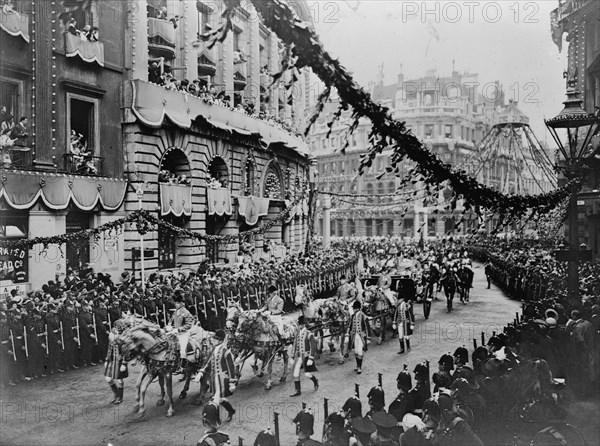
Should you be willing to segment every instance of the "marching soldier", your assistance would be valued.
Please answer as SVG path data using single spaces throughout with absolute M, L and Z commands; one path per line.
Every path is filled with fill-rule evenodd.
M 22 320 L 22 315 L 21 311 L 15 308 L 9 312 L 8 322 L 10 333 L 12 337 L 12 342 L 14 345 L 14 352 L 16 356 L 16 378 L 18 381 L 23 380 L 32 380 L 31 375 L 29 370 L 29 366 L 24 339 L 24 324 Z
M 310 436 L 314 434 L 314 417 L 310 411 L 304 408 L 296 415 L 296 416 L 293 420 L 296 426 L 296 434 L 298 438 L 297 446 L 314 446 L 321 445 L 321 443 L 317 441 L 310 438 Z
M 410 374 L 405 368 L 397 375 L 397 387 L 399 391 L 398 395 L 390 405 L 387 411 L 396 418 L 397 422 L 401 422 L 407 413 L 412 413 L 414 409 L 414 405 L 411 393 L 409 393 L 412 387 L 412 382 Z
M 218 430 L 221 423 L 219 411 L 219 405 L 211 401 L 204 405 L 202 412 L 202 421 L 204 426 L 206 426 L 205 434 L 199 439 L 196 446 L 222 446 L 230 444 L 228 435 Z
M 108 333 L 110 329 L 108 318 L 108 312 L 105 299 L 102 296 L 97 299 L 93 311 L 93 318 L 96 329 L 95 333 L 97 336 L 97 342 L 92 360 L 96 363 L 101 363 L 102 359 L 106 356 L 108 348 Z
M 366 316 L 362 311 L 361 302 L 355 301 L 353 305 L 354 313 L 351 317 L 349 328 L 349 340 L 348 349 L 354 349 L 356 364 L 356 370 L 357 374 L 362 374 L 362 367 L 364 352 L 368 351 L 367 340 L 370 336 L 370 326 Z
M 232 394 L 230 390 L 230 382 L 235 376 L 235 368 L 233 355 L 228 348 L 224 345 L 225 333 L 223 330 L 217 330 L 213 336 L 212 341 L 214 348 L 207 363 L 201 371 L 196 376 L 195 381 L 199 383 L 204 375 L 210 374 L 210 381 L 213 394 L 213 400 L 215 404 L 223 406 L 228 412 L 227 422 L 231 421 L 236 411 L 226 398 Z
M 317 344 L 314 336 L 306 327 L 304 316 L 299 316 L 298 323 L 299 329 L 294 341 L 293 347 L 292 358 L 294 362 L 293 372 L 295 389 L 295 393 L 289 396 L 293 397 L 301 395 L 301 390 L 300 372 L 303 368 L 306 375 L 313 383 L 315 391 L 318 390 L 319 384 L 318 380 L 313 374 L 317 369 L 314 362 Z
M 17 359 L 15 351 L 12 344 L 13 340 L 8 322 L 8 317 L 6 312 L 2 311 L 0 314 L 0 330 L 1 348 L 0 352 L 1 356 L 0 363 L 1 370 L 0 373 L 3 378 L 3 386 L 5 382 L 10 385 L 15 385 L 18 378 L 16 371 L 17 367 Z
M 29 354 L 31 367 L 34 378 L 42 377 L 46 377 L 48 372 L 47 355 L 47 338 L 46 325 L 39 310 L 34 308 L 35 309 L 30 310 L 31 317 L 31 321 L 29 325 L 29 329 L 28 338 L 31 338 L 29 343 L 30 349 Z
M 394 317 L 394 327 L 397 331 L 400 349 L 399 348 L 398 354 L 402 354 L 405 352 L 405 348 L 410 351 L 410 338 L 409 336 L 412 332 L 412 327 L 414 323 L 414 319 L 410 311 L 410 304 L 406 302 L 404 296 L 400 295 L 399 300 Z

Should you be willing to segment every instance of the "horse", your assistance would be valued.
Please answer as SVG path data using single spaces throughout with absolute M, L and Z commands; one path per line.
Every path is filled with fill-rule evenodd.
M 306 288 L 299 285 L 296 289 L 295 304 L 300 307 L 306 323 L 309 330 L 314 333 L 317 341 L 317 350 L 319 354 L 323 352 L 323 343 L 325 337 L 330 337 L 328 345 L 332 353 L 336 352 L 335 344 L 338 344 L 340 355 L 338 361 L 340 364 L 344 364 L 344 337 L 350 317 L 350 312 L 346 303 L 335 297 L 316 300 L 311 298 Z M 356 296 L 354 290 L 351 295 Z
M 178 368 L 179 360 L 179 342 L 176 333 L 172 332 L 167 333 L 157 325 L 139 318 L 133 318 L 134 322 L 129 325 L 118 338 L 119 347 L 125 363 L 136 357 L 140 358 L 142 366 L 136 385 L 136 404 L 134 411 L 138 419 L 143 417 L 145 413 L 145 395 L 149 385 L 157 376 L 161 390 L 161 395 L 157 405 L 161 406 L 165 404 L 165 393 L 164 384 L 166 383 L 169 406 L 167 412 L 167 417 L 174 416 L 172 390 L 172 373 Z
M 190 330 L 190 334 L 186 348 L 186 365 L 184 371 L 184 387 L 179 396 L 180 399 L 186 399 L 192 376 L 198 372 L 206 363 L 210 356 L 211 350 L 210 338 L 211 333 L 204 330 L 198 325 L 194 325 Z M 208 388 L 208 376 L 203 376 L 201 381 L 200 391 L 194 400 L 193 404 L 197 405 L 201 404 L 202 399 Z
M 385 339 L 385 329 L 388 318 L 392 319 L 395 311 L 395 305 L 392 305 L 385 293 L 379 286 L 367 286 L 364 291 L 364 300 L 365 304 L 364 309 L 364 313 L 374 321 L 373 330 L 376 336 L 378 336 L 378 344 L 380 345 Z
M 472 287 L 474 274 L 470 266 L 464 265 L 459 268 L 457 273 L 459 280 L 458 286 L 458 290 L 460 295 L 461 302 L 464 304 L 469 301 L 470 295 L 470 290 Z
M 273 361 L 276 355 L 281 354 L 285 368 L 279 382 L 285 382 L 287 378 L 288 360 L 289 360 L 288 347 L 292 342 L 298 330 L 297 324 L 291 321 L 284 323 L 284 333 L 280 335 L 274 322 L 260 310 L 250 310 L 240 311 L 234 308 L 228 312 L 228 319 L 226 324 L 230 333 L 228 345 L 235 358 L 237 373 L 236 380 L 240 378 L 244 363 L 249 357 L 254 355 L 254 362 L 252 368 L 256 376 L 261 377 L 266 369 L 267 377 L 266 390 L 270 390 L 272 386 L 272 373 Z M 257 363 L 260 359 L 262 365 L 259 371 Z
M 452 310 L 452 305 L 455 293 L 457 289 L 458 279 L 455 271 L 451 268 L 446 268 L 442 274 L 440 281 L 441 286 L 442 284 L 447 301 L 447 311 L 449 314 Z

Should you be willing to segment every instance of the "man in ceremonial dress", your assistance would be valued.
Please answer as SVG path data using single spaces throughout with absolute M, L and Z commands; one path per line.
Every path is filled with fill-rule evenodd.
M 180 349 L 180 368 L 179 372 L 183 373 L 183 369 L 184 365 L 183 362 L 187 356 L 186 349 L 190 334 L 189 332 L 193 323 L 193 317 L 184 304 L 183 295 L 179 292 L 175 294 L 175 311 L 170 319 L 169 324 L 177 333 Z
M 267 311 L 269 314 L 273 323 L 277 326 L 278 334 L 280 338 L 282 337 L 284 332 L 282 315 L 284 302 L 277 292 L 277 287 L 274 285 L 270 285 L 268 289 L 268 296 L 261 310 L 262 311 Z
M 306 375 L 313 382 L 315 391 L 319 386 L 318 379 L 312 374 L 317 370 L 314 361 L 317 344 L 314 336 L 306 327 L 304 316 L 299 316 L 298 321 L 299 330 L 294 340 L 292 356 L 294 363 L 293 372 L 295 389 L 295 393 L 289 396 L 293 397 L 301 395 L 301 390 L 300 372 L 303 368 Z
M 356 363 L 356 367 L 355 371 L 360 375 L 362 372 L 362 367 L 364 352 L 367 352 L 367 338 L 370 337 L 370 326 L 367 317 L 362 311 L 360 302 L 355 301 L 353 305 L 354 313 L 351 318 L 349 328 L 350 335 L 349 340 L 348 349 L 354 349 Z
M 227 423 L 231 420 L 236 411 L 225 397 L 232 395 L 230 388 L 230 381 L 235 377 L 235 370 L 234 359 L 232 353 L 224 344 L 225 336 L 225 331 L 218 329 L 214 335 L 212 341 L 214 348 L 207 363 L 201 371 L 196 376 L 195 381 L 199 382 L 205 374 L 210 373 L 210 383 L 213 393 L 213 400 L 215 404 L 223 406 L 228 412 Z
M 385 268 L 378 280 L 377 285 L 382 290 L 389 302 L 392 307 L 396 307 L 396 298 L 393 291 L 391 290 L 392 280 L 389 268 Z

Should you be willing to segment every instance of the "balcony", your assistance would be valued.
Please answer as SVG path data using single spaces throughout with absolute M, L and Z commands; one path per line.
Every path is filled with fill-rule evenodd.
M 233 78 L 234 82 L 234 90 L 240 92 L 238 91 L 242 91 L 246 88 L 247 82 L 247 62 L 241 62 L 234 65 L 234 74 Z
M 64 34 L 65 44 L 65 53 L 67 57 L 78 57 L 85 62 L 90 63 L 97 63 L 99 66 L 104 67 L 104 46 L 102 42 L 95 42 L 85 39 L 83 39 L 79 36 L 67 32 Z
M 130 98 L 124 107 L 130 108 L 136 118 L 146 126 L 160 128 L 167 118 L 176 125 L 189 130 L 195 121 L 200 123 L 207 124 L 220 131 L 237 134 L 242 136 L 258 138 L 265 147 L 274 144 L 281 144 L 295 151 L 304 156 L 308 155 L 308 147 L 302 139 L 278 126 L 268 121 L 256 118 L 209 102 L 203 99 L 184 92 L 168 90 L 160 86 L 140 80 L 133 80 L 125 83 L 123 98 Z
M 205 50 L 199 55 L 197 60 L 198 72 L 199 77 L 204 76 L 208 76 L 213 77 L 216 73 L 216 64 L 212 57 L 210 50 Z
M 29 43 L 29 16 L 7 8 L 0 8 L 0 28 L 11 36 L 24 38 L 25 42 Z
M 154 57 L 163 57 L 169 60 L 173 59 L 175 56 L 175 47 L 176 41 L 174 24 L 171 21 L 157 18 L 148 18 L 148 48 Z
M 102 172 L 102 166 L 103 158 L 101 157 L 89 155 L 80 155 L 69 153 L 63 155 L 64 161 L 64 170 L 66 173 L 79 175 L 92 176 L 100 176 Z
M 563 21 L 570 16 L 578 12 L 582 9 L 588 5 L 595 3 L 595 0 L 559 0 L 559 6 L 556 11 L 557 11 L 557 18 L 559 23 Z

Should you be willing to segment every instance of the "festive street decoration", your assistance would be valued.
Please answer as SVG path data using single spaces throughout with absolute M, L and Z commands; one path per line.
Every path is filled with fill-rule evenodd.
M 552 192 L 533 196 L 506 195 L 477 181 L 463 170 L 458 170 L 443 161 L 414 136 L 404 122 L 393 119 L 387 108 L 375 103 L 367 92 L 354 81 L 349 71 L 327 53 L 314 29 L 299 19 L 288 4 L 279 0 L 252 0 L 253 4 L 263 19 L 264 24 L 276 33 L 285 45 L 285 54 L 289 56 L 283 58 L 280 72 L 273 76 L 273 82 L 279 81 L 287 70 L 293 72 L 291 78 L 298 77 L 299 68 L 310 67 L 325 84 L 325 90 L 319 96 L 315 115 L 311 117 L 306 135 L 322 110 L 334 87 L 339 97 L 341 105 L 328 125 L 331 129 L 336 119 L 340 117 L 343 111 L 352 108 L 353 123 L 350 127 L 350 133 L 357 127 L 361 117 L 368 117 L 373 124 L 369 139 L 371 146 L 360 162 L 359 173 L 371 166 L 377 154 L 392 146 L 391 165 L 386 168 L 387 173 L 399 173 L 399 164 L 407 158 L 417 163 L 416 172 L 422 176 L 424 182 L 431 185 L 448 182 L 453 192 L 452 202 L 464 197 L 466 207 L 477 206 L 476 210 L 487 209 L 508 216 L 506 221 L 512 221 L 526 214 L 530 208 L 544 215 L 581 187 L 580 180 L 573 180 L 563 187 Z M 215 30 L 203 36 L 212 45 L 218 41 L 223 41 L 233 28 L 232 23 L 236 9 L 242 0 L 225 0 L 224 24 Z

